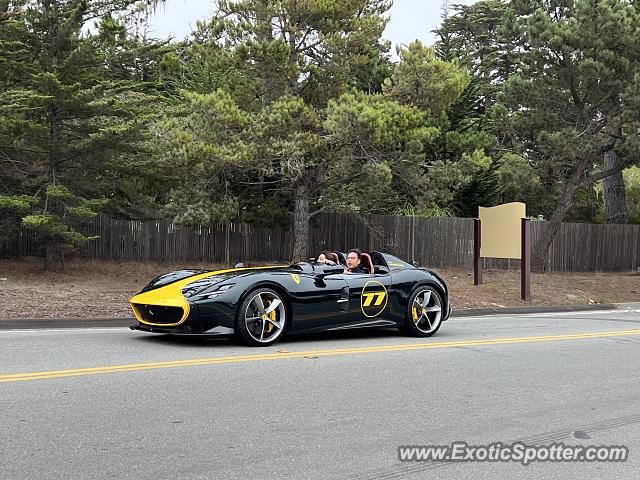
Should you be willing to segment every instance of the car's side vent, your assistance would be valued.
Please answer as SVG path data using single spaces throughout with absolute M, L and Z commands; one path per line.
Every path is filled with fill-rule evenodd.
M 182 318 L 184 313 L 183 309 L 179 307 L 138 304 L 133 304 L 133 306 L 144 322 L 156 324 L 174 324 L 179 322 Z

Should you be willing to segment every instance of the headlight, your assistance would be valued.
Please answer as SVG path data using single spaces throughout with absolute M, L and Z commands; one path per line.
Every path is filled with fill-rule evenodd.
M 196 300 L 201 300 L 213 298 L 223 293 L 233 287 L 236 284 L 227 284 L 219 287 L 214 290 L 204 293 L 197 294 L 190 298 Z

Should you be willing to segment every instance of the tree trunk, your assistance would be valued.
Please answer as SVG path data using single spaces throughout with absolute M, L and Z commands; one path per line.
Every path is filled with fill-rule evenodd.
M 45 271 L 62 271 L 64 268 L 64 264 L 61 258 L 61 252 L 59 247 L 54 240 L 47 240 L 45 248 Z
M 604 195 L 606 210 L 606 224 L 624 224 L 628 223 L 628 217 L 626 203 L 624 179 L 621 171 L 603 179 L 604 185 Z M 614 149 L 616 141 L 621 137 L 621 130 L 620 126 L 616 124 L 609 128 L 609 139 L 606 146 L 604 156 L 604 170 L 616 168 L 621 168 L 622 160 Z
M 531 263 L 531 271 L 539 273 L 544 272 L 547 254 L 552 242 L 560 228 L 564 218 L 571 205 L 580 180 L 585 171 L 588 161 L 588 157 L 580 161 L 570 180 L 566 183 L 564 191 L 560 202 L 556 208 L 548 224 L 537 241 L 532 254 Z
M 308 260 L 308 247 L 309 217 L 310 189 L 308 180 L 302 177 L 295 185 L 294 225 L 294 239 L 293 262 L 304 261 Z

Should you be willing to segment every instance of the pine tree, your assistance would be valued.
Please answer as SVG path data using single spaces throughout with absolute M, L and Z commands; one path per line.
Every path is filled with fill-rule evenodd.
M 307 255 L 309 220 L 318 178 L 330 155 L 324 148 L 321 136 L 323 110 L 331 100 L 339 97 L 358 81 L 357 68 L 376 68 L 375 51 L 384 49 L 379 40 L 386 23 L 384 16 L 390 5 L 386 0 L 331 0 L 319 2 L 312 0 L 245 0 L 239 1 L 219 0 L 217 13 L 204 31 L 197 34 L 216 51 L 223 45 L 231 54 L 230 63 L 253 88 L 249 90 L 232 88 L 199 96 L 187 95 L 186 99 L 193 107 L 208 109 L 197 111 L 185 123 L 173 122 L 167 127 L 179 153 L 181 144 L 208 154 L 199 158 L 189 154 L 174 158 L 174 162 L 189 162 L 192 170 L 209 173 L 209 180 L 218 180 L 238 171 L 229 164 L 252 170 L 257 181 L 274 177 L 282 189 L 292 190 L 295 240 L 293 258 L 304 259 Z M 183 210 L 206 205 L 207 191 L 197 197 L 178 188 L 173 203 L 183 205 Z M 241 148 L 231 149 L 240 145 L 239 136 L 231 134 L 221 146 L 208 139 L 219 140 L 226 120 L 236 127 L 241 124 L 244 131 Z M 206 122 L 208 135 L 194 144 L 193 131 L 203 132 L 202 121 Z M 229 197 L 225 203 L 234 206 Z
M 115 16 L 127 10 L 135 1 L 42 0 L 34 2 L 12 3 L 15 15 L 2 25 L 0 41 L 10 43 L 12 48 L 0 50 L 0 64 L 10 65 L 2 79 L 6 87 L 0 93 L 0 161 L 4 188 L 0 204 L 15 211 L 19 206 L 22 226 L 38 233 L 43 245 L 47 268 L 55 268 L 65 250 L 90 239 L 76 228 L 83 220 L 93 217 L 114 198 L 121 198 L 132 182 L 128 177 L 136 173 L 146 161 L 142 156 L 148 149 L 145 132 L 153 114 L 150 107 L 155 101 L 149 90 L 149 80 L 139 60 L 153 56 L 154 47 L 146 47 L 146 57 L 128 47 L 126 30 Z M 95 25 L 91 32 L 85 30 L 92 21 Z M 29 209 L 24 204 L 28 196 Z
M 511 125 L 522 144 L 528 160 L 539 171 L 544 172 L 551 183 L 548 188 L 557 195 L 555 209 L 550 222 L 534 248 L 532 267 L 541 272 L 546 254 L 579 189 L 619 173 L 638 158 L 637 99 L 640 59 L 637 35 L 640 24 L 637 6 L 625 0 L 580 0 L 560 2 L 541 0 L 531 1 L 513 0 L 506 27 L 520 48 L 517 74 L 511 76 L 506 84 L 502 100 L 510 113 Z M 603 157 L 614 149 L 616 160 L 603 163 Z

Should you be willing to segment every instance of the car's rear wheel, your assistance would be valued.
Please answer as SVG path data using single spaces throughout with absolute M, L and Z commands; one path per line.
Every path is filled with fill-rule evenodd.
M 282 296 L 274 290 L 267 288 L 260 288 L 250 292 L 241 304 L 236 315 L 235 326 L 235 334 L 244 344 L 252 346 L 268 346 L 277 341 L 283 334 L 287 325 L 287 310 Z
M 434 287 L 426 286 L 421 286 L 415 290 L 410 299 L 407 309 L 405 325 L 403 329 L 408 335 L 423 337 L 429 337 L 435 334 L 439 329 L 443 319 L 443 301 L 441 296 Z

